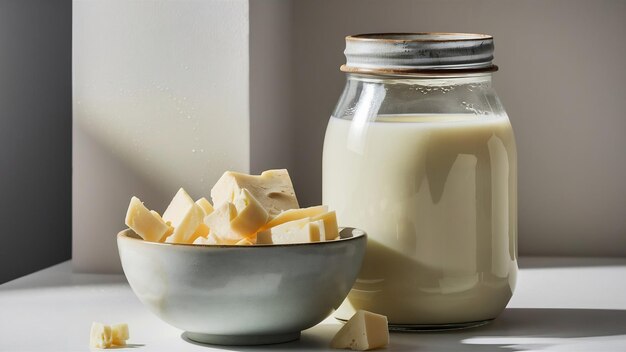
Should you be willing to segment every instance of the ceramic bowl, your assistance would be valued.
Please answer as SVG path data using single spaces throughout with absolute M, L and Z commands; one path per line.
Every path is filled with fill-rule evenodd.
M 144 305 L 164 321 L 177 328 L 184 330 L 187 338 L 202 343 L 229 345 L 248 345 L 278 343 L 298 339 L 301 331 L 319 323 L 341 304 L 354 283 L 360 269 L 366 245 L 366 234 L 362 231 L 345 227 L 341 232 L 342 238 L 334 241 L 283 245 L 221 246 L 171 244 L 144 241 L 128 228 L 117 235 L 118 248 L 124 272 L 133 291 Z

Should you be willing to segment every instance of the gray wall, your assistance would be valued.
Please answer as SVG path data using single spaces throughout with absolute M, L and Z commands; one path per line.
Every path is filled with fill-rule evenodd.
M 249 52 L 250 78 L 249 87 L 250 119 L 250 172 L 256 174 L 268 169 L 279 168 L 293 169 L 294 156 L 290 147 L 286 145 L 285 141 L 290 142 L 290 136 L 294 126 L 294 120 L 291 115 L 294 94 L 291 88 L 292 58 L 292 52 L 290 44 L 293 38 L 292 33 L 293 5 L 292 1 L 278 0 L 264 0 L 262 1 L 250 1 L 249 36 Z
M 71 13 L 71 1 L 32 0 L 28 1 L 4 0 L 0 2 L 0 220 L 3 229 L 0 235 L 0 283 L 7 281 L 70 258 L 71 252 Z
M 517 137 L 519 158 L 519 246 L 521 255 L 626 255 L 626 90 L 623 85 L 626 80 L 626 1 L 556 0 L 552 1 L 474 0 L 334 1 L 294 1 L 294 117 L 294 183 L 306 186 L 297 190 L 303 205 L 319 203 L 321 199 L 321 149 L 326 123 L 343 87 L 345 76 L 338 70 L 343 61 L 344 35 L 385 31 L 413 31 L 482 32 L 495 35 L 495 62 L 502 70 L 495 74 L 495 86 L 509 114 Z

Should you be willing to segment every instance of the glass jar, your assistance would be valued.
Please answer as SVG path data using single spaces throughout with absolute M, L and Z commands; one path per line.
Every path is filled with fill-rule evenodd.
M 373 34 L 346 37 L 346 64 L 341 67 L 347 74 L 347 83 L 327 127 L 323 153 L 323 202 L 336 211 L 341 223 L 365 230 L 368 235 L 368 246 L 361 272 L 347 299 L 335 315 L 340 319 L 348 319 L 356 308 L 387 315 L 391 329 L 400 330 L 467 327 L 487 323 L 503 311 L 514 291 L 517 271 L 517 168 L 514 135 L 508 118 L 492 86 L 493 59 L 493 38 L 486 35 L 450 33 L 421 33 L 417 34 Z

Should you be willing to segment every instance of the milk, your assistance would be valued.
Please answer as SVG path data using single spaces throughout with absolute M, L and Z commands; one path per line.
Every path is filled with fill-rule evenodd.
M 390 324 L 430 325 L 472 322 L 493 319 L 503 310 L 512 295 L 517 271 L 516 259 L 517 211 L 515 142 L 508 118 L 504 116 L 460 114 L 446 115 L 378 116 L 376 122 L 331 118 L 326 132 L 323 161 L 323 203 L 336 210 L 340 225 L 362 228 L 368 235 L 368 248 L 361 272 L 346 302 L 337 314 L 337 318 L 348 319 L 355 309 L 363 309 L 389 316 Z

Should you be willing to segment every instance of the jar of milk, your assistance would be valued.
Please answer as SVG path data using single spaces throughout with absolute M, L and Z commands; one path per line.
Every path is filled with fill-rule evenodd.
M 492 73 L 498 69 L 493 63 L 493 38 L 487 35 L 455 33 L 418 33 L 414 34 L 366 34 L 347 37 L 345 53 L 348 62 L 340 68 L 347 74 L 347 83 L 327 127 L 323 153 L 323 202 L 336 211 L 342 224 L 364 229 L 368 235 L 368 246 L 361 272 L 347 299 L 335 315 L 340 319 L 348 319 L 356 308 L 387 315 L 391 329 L 400 330 L 467 327 L 483 324 L 495 318 L 502 312 L 513 293 L 517 272 L 517 169 L 515 140 L 509 120 L 492 85 Z

